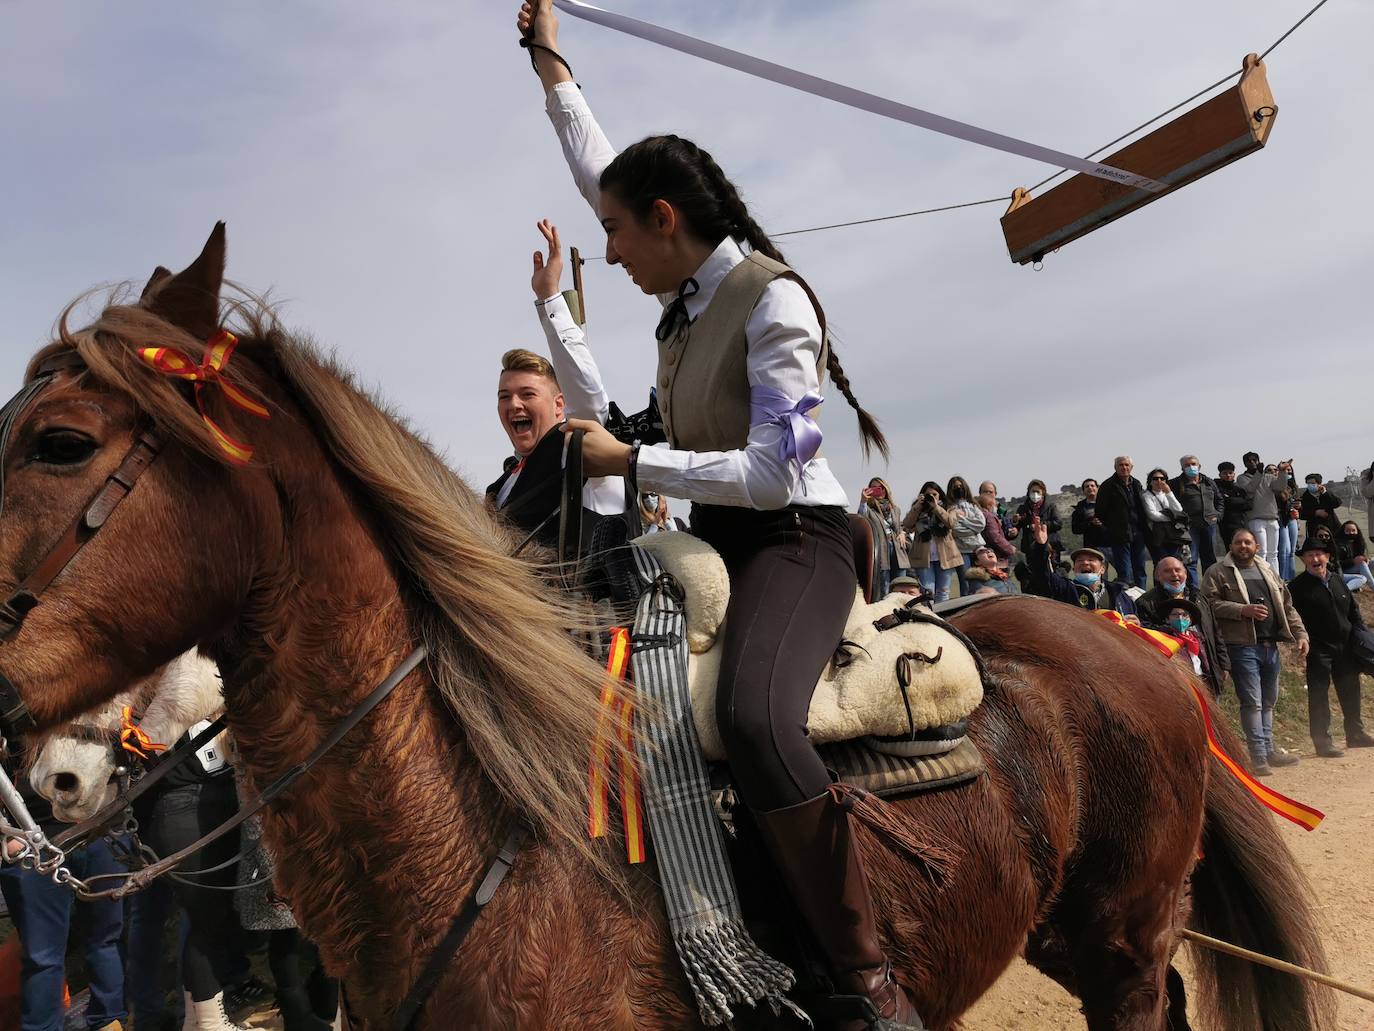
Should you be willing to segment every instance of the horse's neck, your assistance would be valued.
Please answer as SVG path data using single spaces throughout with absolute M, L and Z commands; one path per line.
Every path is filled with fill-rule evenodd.
M 410 983 L 430 941 L 439 933 L 478 874 L 482 853 L 490 843 L 500 808 L 422 667 L 265 813 L 264 836 L 277 864 L 276 884 L 334 971 L 346 971 L 362 996 L 384 1000 Z M 253 615 L 260 643 L 255 658 L 227 655 L 225 689 L 230 726 L 254 788 L 260 789 L 307 756 L 414 647 L 401 590 L 374 541 L 341 494 L 333 496 L 317 521 L 328 533 L 302 534 L 292 541 L 290 557 Z

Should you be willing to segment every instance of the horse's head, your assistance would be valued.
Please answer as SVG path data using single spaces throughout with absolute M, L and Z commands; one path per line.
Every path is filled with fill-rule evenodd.
M 75 722 L 58 727 L 38 741 L 28 775 L 33 788 L 50 802 L 58 819 L 69 822 L 85 820 L 113 798 L 118 767 L 135 760 L 117 743 L 126 707 L 141 715 L 137 725 L 151 743 L 169 748 L 197 722 L 213 717 L 224 705 L 217 666 L 193 650 L 180 656 L 142 682 L 117 695 L 109 704 Z
M 26 389 L 0 418 L 3 471 L 0 489 L 0 670 L 15 687 L 41 729 L 90 711 L 190 648 L 227 632 L 264 561 L 272 561 L 255 530 L 274 525 L 280 539 L 280 514 L 271 482 L 260 461 L 239 471 L 214 431 L 227 427 L 244 440 L 260 420 L 244 417 L 224 401 L 225 382 L 194 383 L 150 362 L 145 348 L 167 348 L 200 366 L 220 325 L 220 292 L 224 262 L 224 230 L 219 224 L 196 261 L 176 276 L 159 267 L 136 304 L 110 306 L 85 330 L 68 332 L 64 315 L 59 340 L 39 353 L 29 368 Z M 246 356 L 221 376 L 230 386 L 255 391 L 253 360 Z

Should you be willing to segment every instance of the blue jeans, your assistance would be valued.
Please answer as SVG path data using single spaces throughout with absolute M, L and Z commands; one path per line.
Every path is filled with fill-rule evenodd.
M 954 571 L 936 566 L 921 567 L 915 570 L 921 583 L 926 590 L 934 594 L 935 601 L 945 601 L 949 599 L 950 591 L 950 582 Z
M 56 884 L 48 877 L 8 864 L 0 870 L 0 888 L 22 942 L 22 1031 L 61 1031 L 65 1024 L 63 1000 L 64 966 L 74 895 L 70 889 Z M 90 1000 L 85 1019 L 89 1028 L 98 1028 L 116 1020 L 125 1021 L 123 958 L 121 944 L 123 921 L 121 901 L 80 902 L 87 917 L 86 959 L 90 980 Z M 67 866 L 79 879 L 122 870 L 104 839 L 69 854 Z
M 1278 533 L 1278 565 L 1281 578 L 1287 581 L 1293 579 L 1295 572 L 1295 556 L 1298 540 L 1298 520 L 1291 518 L 1286 525 L 1280 525 Z
M 1192 560 L 1187 566 L 1188 586 L 1195 589 L 1199 586 L 1201 574 L 1205 573 L 1216 561 L 1213 543 L 1214 527 L 1209 524 L 1199 528 L 1190 528 L 1190 535 L 1192 543 Z
M 1240 703 L 1241 722 L 1252 760 L 1257 763 L 1267 763 L 1269 754 L 1273 752 L 1272 729 L 1273 710 L 1277 700 L 1280 665 L 1279 650 L 1274 642 L 1252 645 L 1228 645 L 1232 675 Z
M 1140 536 L 1136 536 L 1130 542 L 1114 544 L 1108 549 L 1109 558 L 1120 580 L 1143 589 L 1147 586 L 1147 574 L 1146 569 L 1147 551 L 1144 539 Z

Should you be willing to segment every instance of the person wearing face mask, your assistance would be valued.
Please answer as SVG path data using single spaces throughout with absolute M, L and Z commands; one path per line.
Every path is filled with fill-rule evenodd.
M 1191 545 L 1191 560 L 1187 565 L 1189 585 L 1196 588 L 1202 576 L 1216 561 L 1213 539 L 1214 528 L 1219 522 L 1224 502 L 1215 482 L 1201 471 L 1200 462 L 1196 455 L 1189 454 L 1180 458 L 1181 474 L 1168 482 L 1188 518 L 1187 522 Z
M 654 331 L 655 389 L 667 446 L 625 445 L 594 420 L 569 420 L 567 430 L 584 430 L 583 461 L 588 475 L 625 475 L 637 489 L 691 501 L 691 532 L 720 552 L 731 588 L 722 637 L 716 716 L 736 789 L 749 810 L 779 879 L 825 962 L 832 1005 L 854 1012 L 845 1028 L 922 1026 L 882 947 L 862 854 L 852 834 L 850 813 L 834 798 L 828 768 L 805 733 L 813 688 L 841 639 L 854 597 L 856 577 L 847 495 L 820 450 L 824 437 L 815 412 L 826 377 L 858 417 L 860 440 L 887 456 L 888 445 L 875 419 L 860 404 L 840 362 L 817 292 L 790 267 L 712 155 L 693 141 L 671 134 L 649 136 L 617 152 L 596 120 L 559 47 L 558 17 L 550 0 L 527 0 L 515 23 L 543 88 L 544 107 L 574 182 L 605 230 L 607 266 L 621 266 L 640 293 L 655 295 L 662 309 Z
M 1348 560 L 1353 562 L 1353 556 L 1346 546 L 1343 537 L 1337 537 L 1325 523 L 1319 523 L 1309 538 L 1325 547 L 1331 553 L 1331 570 L 1342 577 L 1348 590 L 1353 593 L 1363 589 L 1367 582 L 1362 572 L 1356 571 L 1346 572 L 1344 568 Z
M 1045 481 L 1034 478 L 1028 483 L 1026 497 L 1017 507 L 1011 520 L 1024 547 L 1029 545 L 1032 527 L 1038 522 L 1047 526 L 1052 562 L 1057 563 L 1063 549 L 1060 533 L 1063 523 L 1049 498 Z
M 1220 681 L 1214 668 L 1215 651 L 1210 645 L 1201 629 L 1204 617 L 1202 609 L 1195 603 L 1183 598 L 1177 598 L 1167 604 L 1163 625 L 1152 629 L 1157 629 L 1181 641 L 1192 663 L 1194 673 L 1206 680 L 1214 695 L 1220 695 Z
M 987 520 L 984 510 L 973 502 L 973 495 L 967 482 L 962 476 L 953 476 L 949 481 L 946 489 L 947 505 L 951 520 L 951 530 L 955 546 L 961 556 L 961 565 L 955 569 L 961 596 L 969 594 L 971 590 L 964 572 L 971 567 L 973 552 L 986 543 L 983 535 Z
M 1030 593 L 1093 610 L 1113 609 L 1136 622 L 1138 618 L 1133 590 L 1126 583 L 1105 580 L 1107 559 L 1102 552 L 1089 548 L 1078 548 L 1070 554 L 1073 572 L 1071 577 L 1064 576 L 1053 568 L 1049 558 L 1048 529 L 1043 523 L 1031 529 L 1031 540 L 1027 560 L 1030 572 Z
M 1308 635 L 1287 588 L 1273 567 L 1258 559 L 1255 535 L 1247 529 L 1239 529 L 1232 537 L 1230 551 L 1202 577 L 1201 596 L 1215 623 L 1217 643 L 1228 651 L 1230 673 L 1240 700 L 1241 720 L 1250 754 L 1252 773 L 1256 776 L 1269 776 L 1273 767 L 1296 764 L 1298 758 L 1273 745 L 1272 720 L 1282 666 L 1278 643 L 1293 642 L 1304 659 L 1309 651 Z
M 879 562 L 879 598 L 887 595 L 893 578 L 907 573 L 906 564 L 908 541 L 906 532 L 901 528 L 899 514 L 893 503 L 891 489 L 882 477 L 874 477 L 862 492 L 857 514 L 864 517 L 869 523 L 878 546 Z
M 1344 574 L 1361 576 L 1369 587 L 1374 587 L 1374 576 L 1368 558 L 1366 541 L 1357 524 L 1353 521 L 1346 521 L 1341 526 L 1341 530 L 1337 542 L 1339 561 Z
M 1198 590 L 1189 581 L 1184 563 L 1177 557 L 1166 557 L 1156 564 L 1154 571 L 1155 586 L 1135 600 L 1136 610 L 1142 624 L 1148 628 L 1172 633 L 1169 623 L 1171 612 L 1177 603 L 1183 602 L 1197 607 L 1198 612 L 1190 617 L 1192 627 L 1205 652 L 1200 662 L 1203 673 L 1214 693 L 1219 694 L 1228 665 L 1226 650 L 1218 647 L 1215 626 Z
M 1311 637 L 1312 645 L 1306 657 L 1306 671 L 1310 731 L 1317 755 L 1333 759 L 1344 754 L 1333 742 L 1330 731 L 1329 691 L 1333 681 L 1343 717 L 1345 740 L 1347 748 L 1374 746 L 1374 739 L 1364 729 L 1361 716 L 1360 675 L 1351 650 L 1352 629 L 1365 626 L 1359 607 L 1338 573 L 1331 568 L 1332 553 L 1327 545 L 1314 537 L 1305 541 L 1298 551 L 1305 568 L 1290 584 L 1293 601 Z
M 1218 474 L 1215 483 L 1222 500 L 1222 508 L 1217 528 L 1219 545 L 1215 554 L 1224 554 L 1229 550 L 1231 540 L 1236 530 L 1247 526 L 1250 507 L 1249 496 L 1237 481 L 1235 464 L 1228 461 L 1218 463 Z
M 1299 503 L 1300 517 L 1306 522 L 1306 536 L 1313 537 L 1318 526 L 1325 526 L 1334 538 L 1339 536 L 1340 520 L 1335 513 L 1341 505 L 1340 499 L 1333 493 L 1326 489 L 1324 476 L 1317 472 L 1307 473 L 1304 479 L 1305 485 Z
M 910 566 L 927 592 L 938 602 L 949 600 L 951 582 L 955 570 L 961 567 L 962 559 L 953 539 L 951 529 L 953 518 L 945 504 L 944 490 L 933 481 L 927 481 L 903 518 L 902 529 L 907 533 L 910 544 L 908 553 Z
M 1291 471 L 1278 469 L 1276 465 L 1270 465 L 1265 467 L 1268 474 L 1281 476 L 1286 486 L 1278 507 L 1279 525 L 1277 554 L 1279 575 L 1286 580 L 1291 580 L 1295 574 L 1295 559 L 1298 542 L 1300 515 L 1298 507 L 1299 500 Z

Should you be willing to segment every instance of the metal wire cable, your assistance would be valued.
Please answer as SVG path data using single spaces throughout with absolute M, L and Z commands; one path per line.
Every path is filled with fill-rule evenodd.
M 773 239 L 881 222 L 996 203 L 1010 202 L 1010 194 L 981 200 L 947 205 L 888 215 L 810 227 L 771 234 Z M 1243 71 L 1237 70 L 1227 75 L 1086 155 L 1085 160 L 1092 160 L 1108 149 L 1124 141 L 1178 110 L 1240 76 Z M 1258 56 L 1261 61 L 1329 1 L 1319 0 L 1313 7 Z M 1027 189 L 1032 193 L 1066 173 L 1069 169 L 1061 169 Z M 587 261 L 605 261 L 603 256 L 583 259 Z

